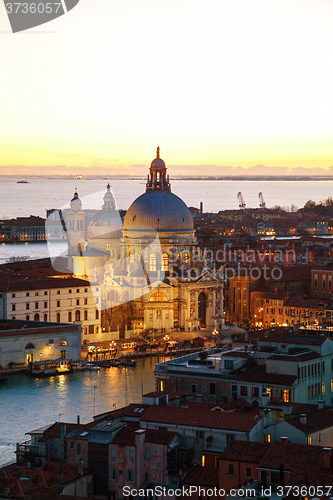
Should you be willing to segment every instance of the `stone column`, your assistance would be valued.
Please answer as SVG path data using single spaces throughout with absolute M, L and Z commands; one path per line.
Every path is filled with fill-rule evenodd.
M 213 316 L 216 316 L 216 292 L 214 287 L 213 292 Z M 217 320 L 215 317 L 213 320 L 213 325 L 214 329 L 216 326 Z

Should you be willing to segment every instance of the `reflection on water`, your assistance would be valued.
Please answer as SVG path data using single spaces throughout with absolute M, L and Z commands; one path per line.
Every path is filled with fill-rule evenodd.
M 143 360 L 138 360 L 137 367 L 113 367 L 96 371 L 87 371 L 44 378 L 29 378 L 25 375 L 15 375 L 10 377 L 9 381 L 0 385 L 0 465 L 15 461 L 14 454 L 16 443 L 27 439 L 25 433 L 34 429 L 54 422 L 60 419 L 64 422 L 75 422 L 79 414 L 82 424 L 92 420 L 93 415 L 114 409 L 114 404 L 118 408 L 133 402 L 142 402 L 142 392 L 148 392 L 154 389 L 153 368 L 158 359 L 154 357 Z

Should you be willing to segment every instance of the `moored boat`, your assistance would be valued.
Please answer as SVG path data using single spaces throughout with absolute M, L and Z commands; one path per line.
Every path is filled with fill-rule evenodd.
M 4 377 L 0 375 L 0 382 L 6 382 L 8 379 L 8 377 Z
M 28 374 L 35 376 L 55 375 L 58 374 L 69 373 L 72 369 L 71 364 L 71 360 L 67 359 L 55 359 L 57 360 L 52 360 L 34 361 L 29 364 L 28 370 Z

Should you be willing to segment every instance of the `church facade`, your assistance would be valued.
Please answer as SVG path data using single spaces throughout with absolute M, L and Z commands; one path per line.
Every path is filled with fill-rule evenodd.
M 200 327 L 220 327 L 223 323 L 223 275 L 211 270 L 203 252 L 198 249 L 192 215 L 184 202 L 172 192 L 165 162 L 160 157 L 160 152 L 158 147 L 156 158 L 152 161 L 146 183 L 146 191 L 133 202 L 122 221 L 116 208 L 115 201 L 108 184 L 102 208 L 87 224 L 82 204 L 76 192 L 72 200 L 70 210 L 67 214 L 67 224 L 69 256 L 74 276 L 87 278 L 92 282 L 101 284 L 102 327 L 98 338 L 91 338 L 94 342 L 111 332 L 114 338 L 120 338 L 176 330 L 194 330 Z

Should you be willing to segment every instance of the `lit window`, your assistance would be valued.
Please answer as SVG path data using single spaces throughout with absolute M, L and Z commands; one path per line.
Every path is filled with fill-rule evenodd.
M 61 340 L 58 345 L 60 346 L 64 346 L 68 345 L 67 341 L 65 340 Z
M 290 400 L 290 395 L 288 390 L 283 390 L 282 393 L 282 397 L 284 402 L 289 402 Z
M 162 255 L 162 271 L 167 272 L 168 270 L 168 254 L 164 253 Z
M 307 438 L 307 444 L 310 445 L 311 445 L 311 438 L 309 435 Z
M 323 382 L 322 385 L 322 394 L 325 394 L 325 382 Z
M 268 443 L 270 443 L 270 434 L 264 434 L 264 441 Z
M 149 271 L 152 272 L 156 272 L 156 256 L 153 252 L 149 257 Z
M 321 442 L 321 433 L 318 433 L 318 442 Z

